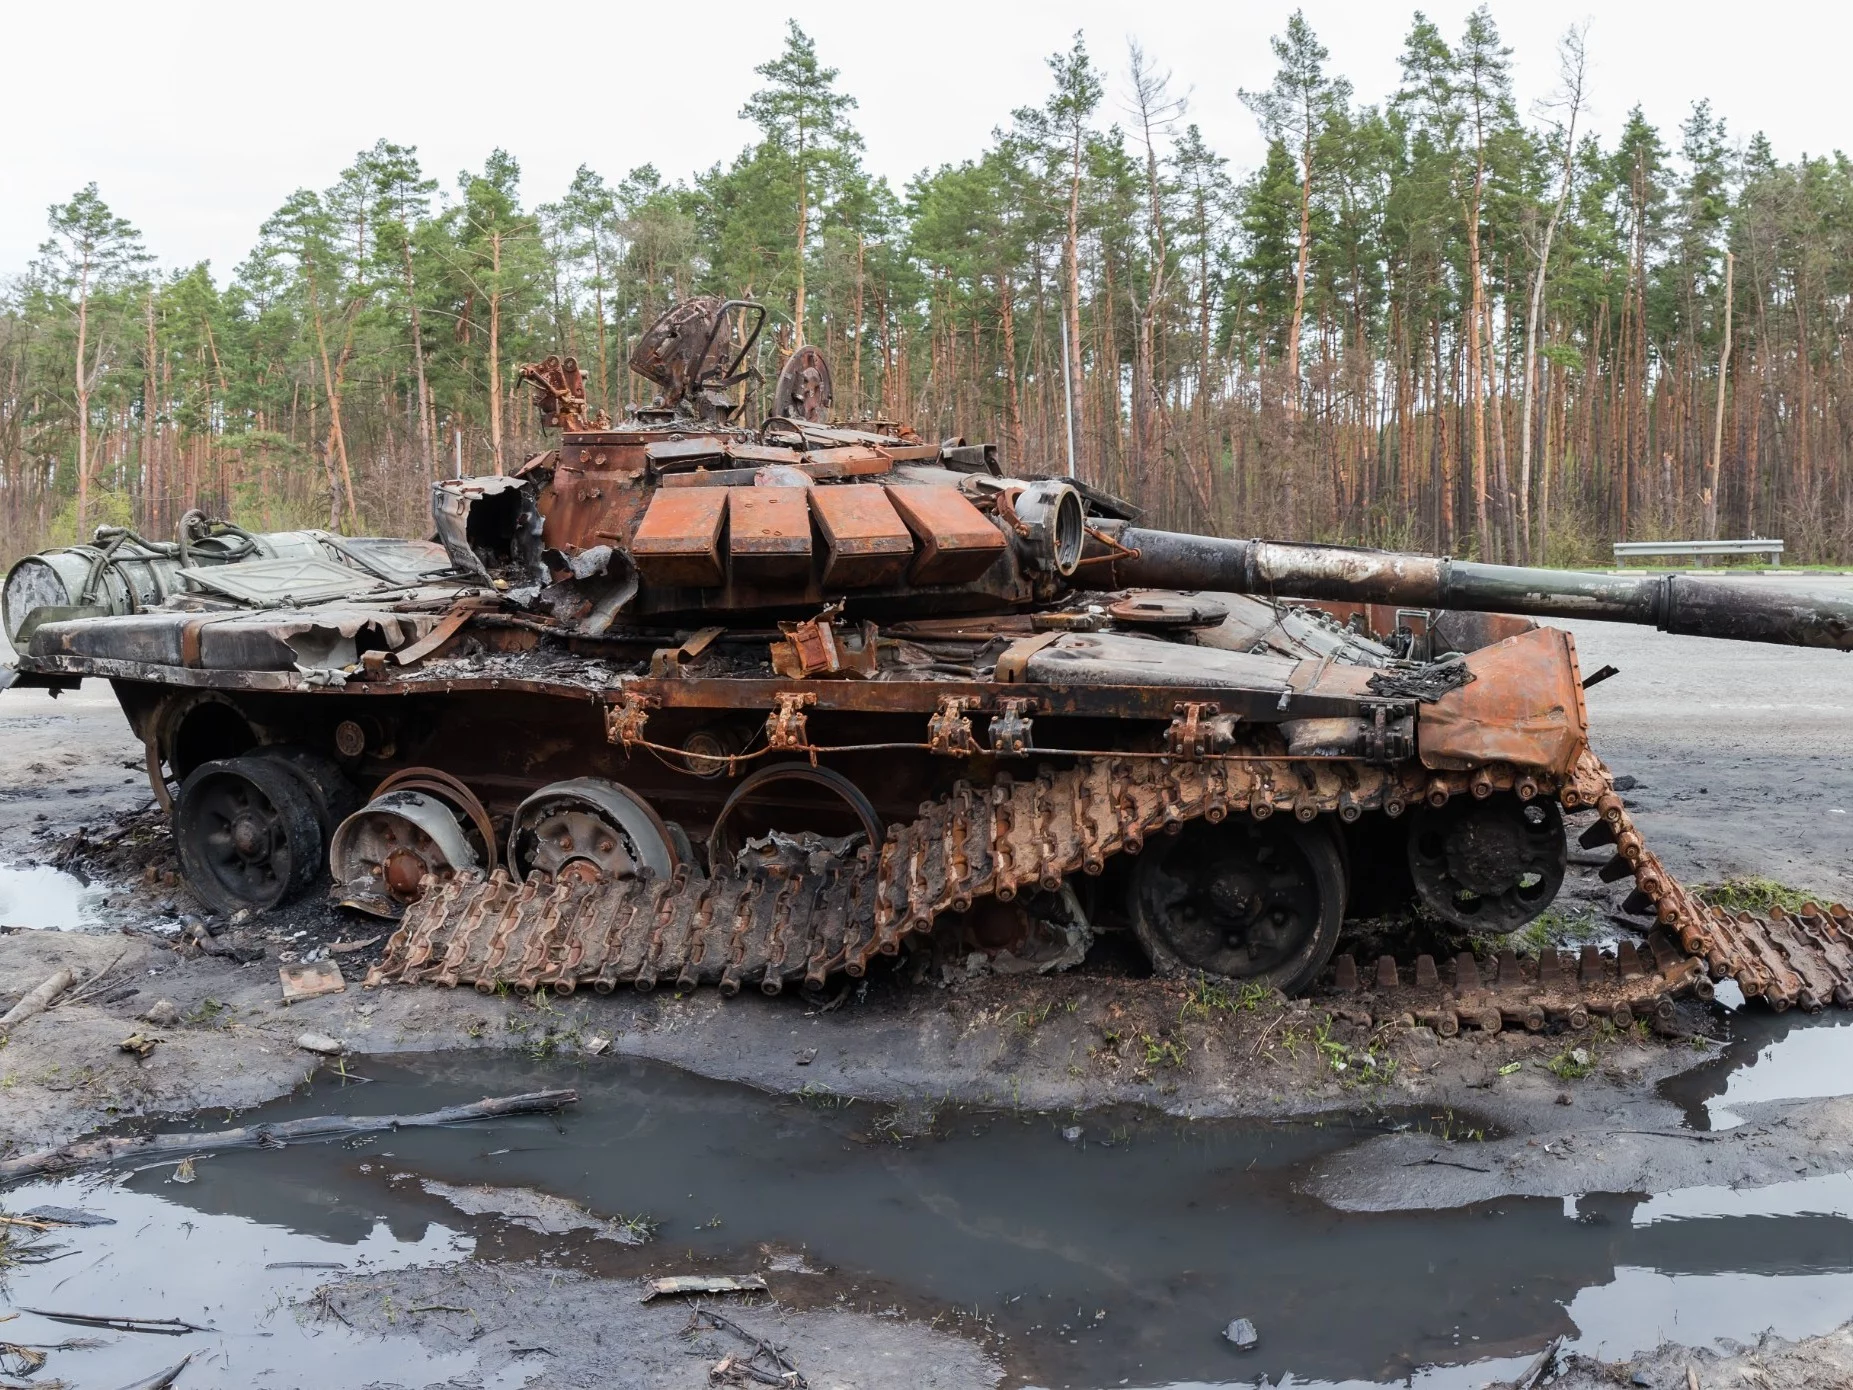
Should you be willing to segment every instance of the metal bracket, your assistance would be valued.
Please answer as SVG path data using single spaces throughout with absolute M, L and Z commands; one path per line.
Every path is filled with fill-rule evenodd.
M 989 723 L 989 736 L 992 749 L 996 753 L 1011 756 L 1022 756 L 1033 748 L 1033 722 L 1029 716 L 1036 710 L 1038 702 L 1033 698 L 1006 698 L 1001 700 Z
M 771 663 L 778 674 L 795 680 L 817 676 L 873 677 L 879 669 L 878 629 L 873 622 L 863 621 L 852 632 L 831 619 L 842 608 L 839 602 L 818 617 L 801 623 L 780 622 L 784 638 L 771 644 Z
M 973 734 L 972 725 L 966 711 L 981 705 L 981 699 L 973 696 L 946 696 L 941 699 L 938 711 L 929 718 L 928 743 L 932 753 L 949 756 L 962 756 L 979 752 Z
M 697 630 L 677 646 L 655 650 L 651 655 L 650 674 L 651 678 L 671 678 L 681 676 L 685 665 L 697 659 L 726 629 L 718 625 Z
M 618 703 L 606 710 L 606 735 L 608 742 L 628 748 L 643 741 L 643 731 L 651 710 L 661 702 L 655 697 L 625 692 Z
M 1174 705 L 1174 718 L 1166 730 L 1166 747 L 1171 756 L 1195 761 L 1219 751 L 1227 741 L 1227 730 L 1218 727 L 1214 721 L 1220 713 L 1220 705 L 1210 702 L 1185 702 Z
M 808 692 L 779 692 L 775 697 L 778 703 L 777 708 L 769 714 L 766 724 L 767 744 L 774 749 L 802 749 L 808 747 L 807 716 L 800 711 L 816 703 L 816 694 Z

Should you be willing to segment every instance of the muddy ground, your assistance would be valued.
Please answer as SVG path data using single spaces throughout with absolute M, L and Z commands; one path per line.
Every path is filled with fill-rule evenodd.
M 1050 979 L 917 979 L 905 969 L 822 999 L 620 994 L 535 1003 L 471 993 L 357 987 L 377 944 L 334 954 L 351 982 L 345 993 L 282 1006 L 276 965 L 377 936 L 378 924 L 308 906 L 242 927 L 211 925 L 265 958 L 245 965 L 176 946 L 181 920 L 199 911 L 172 878 L 172 847 L 150 805 L 140 752 L 103 686 L 52 697 L 35 690 L 0 694 L 0 864 L 67 863 L 95 875 L 88 897 L 107 931 L 8 930 L 0 938 L 0 1009 L 56 968 L 74 964 L 101 987 L 20 1028 L 0 1052 L 0 1153 L 40 1148 L 124 1119 L 247 1107 L 287 1092 L 326 1061 L 295 1045 L 305 1031 L 335 1037 L 357 1054 L 517 1049 L 601 1065 L 608 1056 L 646 1057 L 773 1091 L 851 1096 L 890 1104 L 902 1131 L 953 1102 L 1065 1113 L 1130 1102 L 1182 1116 L 1269 1116 L 1403 1104 L 1474 1113 L 1497 1128 L 1464 1162 L 1451 1139 L 1431 1132 L 1387 1134 L 1344 1150 L 1319 1166 L 1306 1186 L 1335 1207 L 1364 1210 L 1447 1207 L 1491 1197 L 1761 1185 L 1846 1170 L 1853 1100 L 1751 1102 L 1740 1127 L 1698 1142 L 1658 1084 L 1711 1058 L 1729 1025 L 1720 1012 L 1689 1008 L 1679 1040 L 1630 1031 L 1437 1039 L 1425 1029 L 1364 1029 L 1307 1002 L 1250 1008 L 1170 982 L 1139 978 L 1127 952 L 1109 946 L 1080 970 Z M 1702 642 L 1604 625 L 1573 624 L 1586 673 L 1612 662 L 1622 673 L 1589 692 L 1594 744 L 1616 772 L 1637 779 L 1628 797 L 1652 847 L 1687 882 L 1762 875 L 1836 899 L 1853 899 L 1853 671 L 1845 654 Z M 846 1385 L 885 1384 L 884 1354 L 938 1369 L 910 1384 L 990 1385 L 1006 1368 L 958 1338 L 925 1328 L 911 1343 L 893 1321 L 846 1338 L 842 1312 L 789 1312 L 780 1330 Z M 680 1314 L 643 1317 L 622 1354 L 564 1334 L 540 1384 L 701 1384 L 706 1368 L 668 1328 Z M 539 1308 L 529 1273 L 469 1263 L 401 1274 L 404 1295 L 431 1302 L 500 1300 L 505 1322 Z M 1567 929 L 1606 929 L 1621 897 L 1580 864 L 1562 901 Z M 1767 1383 L 1805 1385 L 1796 1366 L 1843 1364 L 1845 1338 L 1794 1351 Z M 0 885 L 0 922 L 30 918 L 43 905 L 6 899 L 37 888 Z M 161 1039 L 144 1060 L 117 1046 L 137 1028 Z M 878 1359 L 866 1364 L 824 1348 L 853 1344 Z M 172 1007 L 158 1027 L 139 1021 L 160 1000 Z M 1571 1047 L 1585 1049 L 1587 1065 L 1564 1065 Z M 574 1297 L 604 1297 L 592 1279 Z

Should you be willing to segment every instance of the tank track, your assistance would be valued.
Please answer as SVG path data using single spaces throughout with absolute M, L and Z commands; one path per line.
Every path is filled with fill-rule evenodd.
M 1677 996 L 1710 997 L 1710 980 L 1728 978 L 1775 1008 L 1853 1006 L 1853 919 L 1841 906 L 1758 918 L 1701 905 L 1646 849 L 1605 767 L 1588 750 L 1562 783 L 1492 765 L 1467 774 L 1329 760 L 1084 756 L 1072 767 L 977 788 L 965 783 L 850 859 L 823 854 L 709 876 L 684 865 L 667 877 L 594 882 L 464 872 L 435 882 L 408 909 L 366 984 L 429 983 L 518 991 L 715 986 L 728 995 L 750 985 L 772 995 L 789 986 L 821 987 L 832 974 L 864 975 L 871 961 L 987 895 L 1007 902 L 1022 892 L 1058 889 L 1070 873 L 1100 874 L 1108 858 L 1199 818 L 1393 814 L 1416 802 L 1516 789 L 1521 796 L 1555 794 L 1566 809 L 1595 808 L 1599 818 L 1583 840 L 1617 846 L 1604 878 L 1635 877 L 1631 908 L 1653 911 L 1658 928 L 1644 951 L 1625 943 L 1612 957 L 1588 950 L 1574 962 L 1550 951 L 1533 966 L 1502 954 L 1487 973 L 1467 954 L 1442 967 L 1426 956 L 1406 967 L 1385 956 L 1367 979 L 1348 956 L 1334 961 L 1332 991 L 1377 1017 L 1407 1014 L 1448 1034 L 1467 1027 L 1586 1025 L 1592 1014 L 1620 1022 L 1667 1016 Z

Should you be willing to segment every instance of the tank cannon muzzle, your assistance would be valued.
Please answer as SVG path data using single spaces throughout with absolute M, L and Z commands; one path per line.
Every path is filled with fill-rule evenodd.
M 1853 650 L 1853 598 L 1770 585 L 1678 575 L 1619 575 L 1508 566 L 1353 547 L 1219 538 L 1126 526 L 1115 539 L 1133 553 L 1107 566 L 1082 566 L 1089 583 L 1101 584 L 1103 569 L 1111 569 L 1111 585 L 1217 590 L 1257 595 L 1633 623 L 1683 635 Z

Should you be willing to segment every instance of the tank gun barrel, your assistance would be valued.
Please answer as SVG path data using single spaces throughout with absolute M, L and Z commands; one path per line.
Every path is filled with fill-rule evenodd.
M 1676 634 L 1853 650 L 1853 598 L 1739 581 L 1672 575 L 1619 575 L 1509 566 L 1343 546 L 1219 538 L 1127 526 L 1116 537 L 1132 553 L 1110 565 L 1113 585 L 1215 590 L 1258 595 L 1636 623 Z M 1104 566 L 1083 565 L 1082 575 L 1096 575 Z

